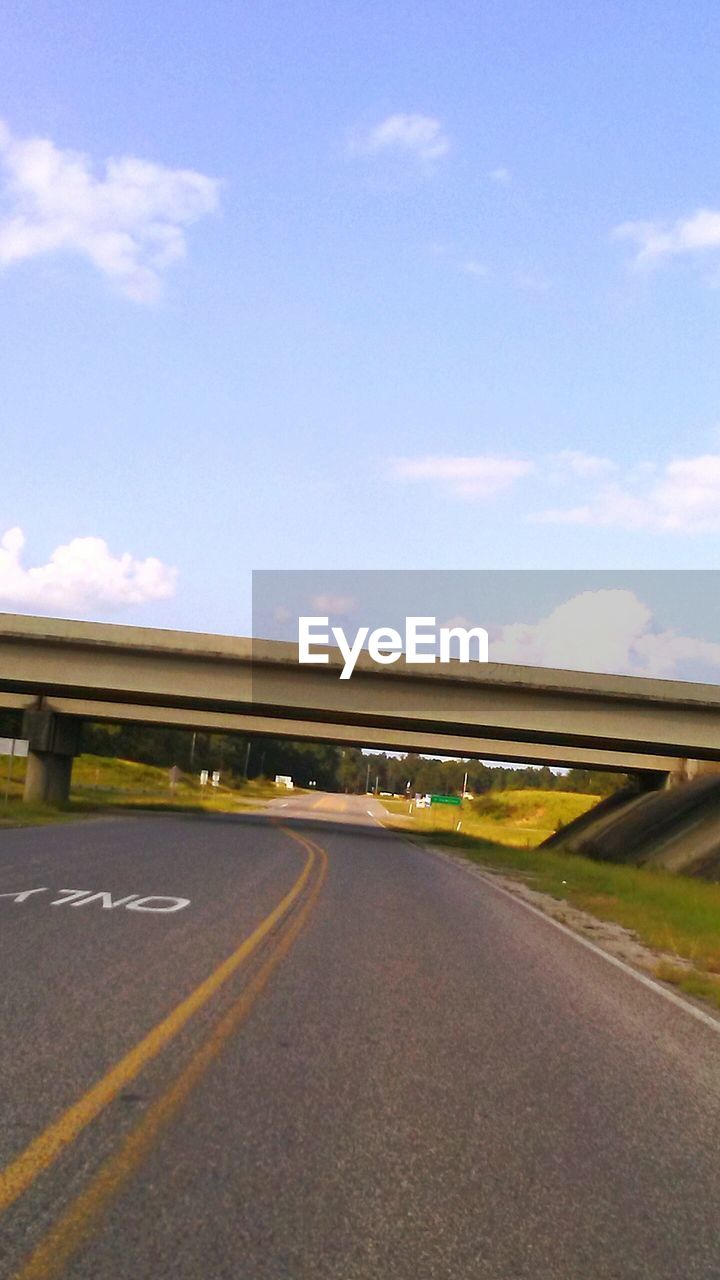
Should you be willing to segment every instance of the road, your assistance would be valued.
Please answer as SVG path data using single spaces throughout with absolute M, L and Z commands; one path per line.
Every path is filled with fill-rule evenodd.
M 24 1280 L 424 1280 L 716 1280 L 720 1275 L 720 1035 L 467 871 L 380 828 L 376 800 L 320 794 L 274 802 L 268 815 L 234 818 L 148 814 L 0 833 L 0 1050 L 3 1114 L 0 1130 L 0 1277 Z

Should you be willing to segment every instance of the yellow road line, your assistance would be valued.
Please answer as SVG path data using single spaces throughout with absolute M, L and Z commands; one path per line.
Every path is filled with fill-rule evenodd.
M 301 908 L 284 923 L 272 951 L 249 984 L 198 1048 L 187 1065 L 166 1091 L 151 1106 L 117 1152 L 106 1160 L 85 1188 L 51 1228 L 12 1280 L 54 1280 L 99 1223 L 99 1219 L 149 1152 L 161 1131 L 187 1099 L 192 1090 L 233 1033 L 247 1017 L 271 976 L 302 930 L 320 892 L 327 870 L 327 855 L 320 846 L 314 845 L 321 860 L 320 872 Z M 297 833 L 287 832 L 312 853 L 313 845 Z
M 308 854 L 303 870 L 287 894 L 244 942 L 76 1102 L 34 1139 L 21 1154 L 0 1171 L 0 1213 L 5 1210 L 17 1200 L 37 1178 L 85 1128 L 181 1030 L 237 970 L 293 905 L 306 886 L 316 855 L 310 845 L 302 842 Z

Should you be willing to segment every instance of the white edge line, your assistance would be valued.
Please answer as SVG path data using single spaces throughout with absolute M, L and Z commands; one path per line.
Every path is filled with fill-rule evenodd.
M 553 917 L 497 883 L 492 876 L 481 871 L 476 864 L 468 864 L 465 869 L 469 871 L 474 869 L 474 874 L 485 882 L 496 892 L 503 895 L 518 905 L 551 925 L 610 964 L 619 969 L 672 1004 L 688 1013 L 698 1021 L 720 1035 L 720 1020 L 691 1003 L 584 937 Z M 452 859 L 452 863 L 461 867 L 463 864 Z M 422 846 L 410 844 L 415 849 Z
M 491 876 L 478 871 L 478 876 L 496 891 L 509 898 L 533 914 L 539 917 L 606 961 L 634 978 L 643 985 L 654 991 L 671 1003 L 684 1010 L 720 1035 L 720 1021 L 700 1008 L 688 1002 L 653 979 L 639 971 L 576 932 L 566 925 L 495 882 Z

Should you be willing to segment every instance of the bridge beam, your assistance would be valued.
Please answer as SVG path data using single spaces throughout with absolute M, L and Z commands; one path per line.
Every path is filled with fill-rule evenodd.
M 89 721 L 165 726 L 212 733 L 232 733 L 255 737 L 270 737 L 315 741 L 374 749 L 541 765 L 609 770 L 645 775 L 650 785 L 661 787 L 670 772 L 682 779 L 683 761 L 676 758 L 619 748 L 613 751 L 587 744 L 581 747 L 489 738 L 480 735 L 434 732 L 410 728 L 400 729 L 316 720 L 290 719 L 279 713 L 266 715 L 175 707 L 66 697 L 48 696 L 43 698 L 43 705 L 60 716 Z M 33 694 L 0 692 L 0 708 L 22 711 L 38 702 Z
M 476 736 L 425 732 L 311 720 L 291 719 L 276 715 L 198 711 L 168 707 L 91 701 L 85 698 L 78 704 L 73 699 L 51 697 L 46 700 L 49 707 L 64 715 L 80 715 L 83 720 L 151 725 L 157 724 L 199 731 L 237 733 L 245 736 L 283 738 L 373 749 L 540 765 L 610 770 L 649 775 L 660 786 L 669 766 L 677 763 L 660 756 L 620 750 L 614 752 L 586 746 L 582 748 L 492 739 Z
M 71 717 L 60 716 L 42 705 L 26 710 L 23 715 L 22 736 L 28 739 L 29 745 L 23 801 L 56 805 L 64 804 L 69 799 L 74 755 L 78 752 L 81 722 Z

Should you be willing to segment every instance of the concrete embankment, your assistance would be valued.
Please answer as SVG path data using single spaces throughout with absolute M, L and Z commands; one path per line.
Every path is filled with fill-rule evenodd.
M 720 881 L 720 777 L 715 775 L 701 777 L 678 788 L 637 794 L 617 793 L 546 841 L 544 847 L 555 846 L 596 859 L 660 867 L 671 871 Z

